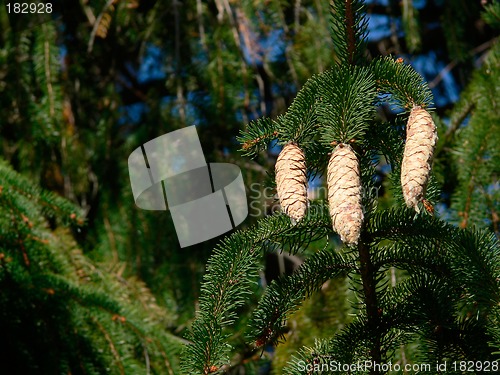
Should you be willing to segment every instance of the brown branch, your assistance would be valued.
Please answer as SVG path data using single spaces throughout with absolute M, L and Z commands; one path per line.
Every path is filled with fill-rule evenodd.
M 108 236 L 109 243 L 113 258 L 113 263 L 116 264 L 119 262 L 119 257 L 114 234 L 113 229 L 111 226 L 109 219 L 106 212 L 103 220 L 105 229 Z
M 163 345 L 155 338 L 151 338 L 147 336 L 145 332 L 142 332 L 142 330 L 134 324 L 130 322 L 130 321 L 123 317 L 119 317 L 119 321 L 130 328 L 137 336 L 141 341 L 145 354 L 147 356 L 147 343 L 153 343 L 158 349 L 160 354 L 163 359 L 168 371 L 168 375 L 175 375 L 173 370 L 172 365 L 165 352 Z
M 437 86 L 448 73 L 452 70 L 459 64 L 459 60 L 455 59 L 442 69 L 438 74 L 428 85 L 431 89 Z M 469 56 L 474 56 L 474 55 L 490 48 L 498 39 L 498 36 L 476 47 L 468 52 Z
M 121 361 L 119 352 L 118 351 L 110 335 L 103 325 L 101 325 L 97 319 L 93 317 L 91 319 L 104 336 L 105 340 L 108 342 L 109 346 L 120 372 L 120 374 L 124 375 L 125 374 L 125 370 Z
M 354 57 L 356 46 L 356 42 L 354 30 L 355 26 L 354 19 L 354 15 L 352 7 L 352 0 L 346 0 L 346 30 L 347 34 L 348 60 L 349 64 L 355 65 Z
M 200 41 L 204 52 L 208 54 L 209 49 L 207 44 L 205 30 L 203 20 L 203 7 L 202 0 L 196 0 L 197 17 L 198 25 L 198 30 L 200 37 Z
M 484 195 L 488 209 L 490 210 L 491 219 L 493 227 L 494 232 L 497 238 L 499 238 L 500 234 L 499 225 L 500 219 L 498 214 L 495 208 L 491 195 L 487 193 L 488 192 L 482 186 L 481 189 Z
M 242 149 L 245 150 L 246 150 L 254 146 L 264 140 L 267 139 L 275 137 L 278 135 L 277 131 L 274 131 L 274 132 L 270 134 L 266 134 L 257 138 L 246 142 L 242 145 Z
M 468 226 L 469 216 L 470 211 L 472 202 L 472 197 L 474 189 L 474 178 L 475 176 L 473 175 L 468 185 L 467 192 L 467 196 L 466 203 L 464 209 L 462 213 L 463 218 L 460 224 L 460 228 L 464 229 Z
M 469 182 L 467 188 L 467 197 L 464 209 L 463 213 L 462 211 L 463 219 L 459 226 L 463 229 L 467 227 L 470 216 L 471 207 L 472 205 L 473 193 L 475 188 L 476 176 L 475 172 L 478 173 L 481 162 L 482 163 L 486 146 L 485 144 L 488 138 L 484 138 L 481 146 L 477 154 L 476 159 L 471 169 L 471 175 L 469 178 Z
M 36 203 L 49 208 L 56 212 L 59 212 L 64 215 L 64 211 L 60 207 L 45 200 L 40 196 L 34 197 L 34 194 L 24 190 L 19 187 L 15 186 L 10 186 L 9 188 L 15 191 L 31 200 L 36 199 Z M 82 217 L 77 217 L 75 213 L 70 214 L 70 219 L 78 225 L 81 226 L 84 224 Z M 19 212 L 21 211 L 15 209 Z M 1 194 L 1 188 L 0 191 Z
M 30 261 L 27 252 L 26 248 L 22 239 L 21 240 L 20 238 L 19 243 L 22 253 L 24 262 L 27 268 L 28 267 L 29 269 L 30 265 Z
M 183 82 L 181 78 L 181 63 L 182 65 L 181 56 L 181 27 L 180 29 L 181 16 L 179 10 L 181 3 L 177 0 L 173 0 L 172 5 L 174 14 L 175 30 L 174 44 L 175 48 L 175 71 L 176 89 L 177 103 L 179 107 L 179 115 L 182 123 L 186 123 L 186 98 L 185 98 Z
M 372 341 L 371 343 L 370 354 L 372 360 L 378 364 L 382 363 L 381 347 L 380 319 L 376 291 L 375 268 L 370 255 L 370 248 L 368 244 L 366 232 L 363 232 L 358 246 L 358 250 L 360 258 L 360 271 L 365 299 L 368 327 Z M 369 375 L 379 375 L 380 373 L 377 369 L 372 369 Z
M 450 124 L 448 129 L 444 136 L 444 141 L 438 143 L 434 155 L 435 160 L 445 148 L 448 145 L 452 142 L 455 135 L 460 126 L 471 112 L 475 106 L 472 102 L 468 102 L 461 111 L 457 114 L 452 115 L 450 120 Z
M 50 53 L 50 43 L 46 38 L 44 41 L 44 66 L 46 79 L 47 91 L 49 98 L 50 117 L 54 117 L 55 113 L 54 94 L 52 85 L 52 81 L 50 65 L 51 56 Z M 45 24 L 42 27 L 46 37 L 47 35 L 45 28 Z
M 101 12 L 93 24 L 93 27 L 90 36 L 88 44 L 87 52 L 91 54 L 93 47 L 96 35 L 102 20 L 104 16 L 107 12 L 110 7 L 112 7 L 114 0 L 108 0 L 104 6 Z

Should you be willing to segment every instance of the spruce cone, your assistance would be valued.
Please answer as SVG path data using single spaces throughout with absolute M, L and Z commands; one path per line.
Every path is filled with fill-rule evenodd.
M 297 145 L 290 143 L 283 148 L 279 155 L 275 166 L 276 176 L 277 191 L 282 210 L 291 218 L 294 223 L 301 220 L 305 215 L 307 207 L 307 183 L 305 157 L 304 153 Z
M 361 197 L 361 185 L 359 164 L 356 156 L 350 145 L 346 144 L 339 144 L 335 149 L 330 158 L 327 171 L 328 197 L 330 214 L 332 222 L 333 230 L 339 234 L 343 242 L 349 245 L 358 243 L 362 224 L 364 218 Z
M 437 133 L 435 125 L 431 116 L 427 111 L 419 107 L 414 107 L 411 111 L 406 130 L 406 141 L 401 169 L 401 181 L 404 199 L 408 207 L 413 208 L 418 212 L 421 212 L 418 203 L 424 200 L 426 189 L 430 174 L 432 160 L 437 138 Z

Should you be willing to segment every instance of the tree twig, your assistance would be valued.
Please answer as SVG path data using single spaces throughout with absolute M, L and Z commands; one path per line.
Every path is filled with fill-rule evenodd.
M 352 0 L 346 0 L 346 27 L 347 37 L 348 57 L 348 61 L 350 65 L 355 65 L 354 56 L 356 47 L 356 43 L 354 31 L 354 16 L 352 6 Z
M 358 250 L 360 259 L 360 270 L 365 300 L 368 324 L 370 332 L 370 338 L 372 339 L 370 351 L 371 358 L 376 364 L 381 364 L 381 342 L 380 321 L 376 291 L 375 268 L 372 262 L 369 250 L 371 249 L 368 244 L 366 232 L 363 232 L 358 246 Z M 370 375 L 378 375 L 381 373 L 375 368 L 370 369 Z
M 93 28 L 90 35 L 87 51 L 88 53 L 92 52 L 93 46 L 97 32 L 99 28 L 99 26 L 104 15 L 107 11 L 112 5 L 114 1 L 115 0 L 108 0 L 105 5 L 103 9 L 99 15 L 95 20 L 93 24 Z
M 446 75 L 458 65 L 459 61 L 457 60 L 453 60 L 441 70 L 438 74 L 428 85 L 431 89 L 437 86 L 441 82 L 445 75 Z M 474 55 L 483 51 L 491 47 L 498 39 L 498 37 L 490 40 L 480 45 L 469 51 L 469 55 Z

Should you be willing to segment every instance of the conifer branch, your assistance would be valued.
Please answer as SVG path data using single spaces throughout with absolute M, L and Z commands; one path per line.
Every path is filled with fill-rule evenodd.
M 321 142 L 325 145 L 331 146 L 337 143 L 349 143 L 353 141 L 362 144 L 364 140 L 364 136 L 374 115 L 373 103 L 376 97 L 373 77 L 370 71 L 364 68 L 342 67 L 338 69 L 332 69 L 322 74 L 318 87 L 318 102 L 316 108 L 318 119 L 321 125 Z
M 391 210 L 392 211 L 377 213 L 367 224 L 367 230 L 375 242 L 383 239 L 394 241 L 400 245 L 388 248 L 384 251 L 378 252 L 375 261 L 379 266 L 391 258 L 405 258 L 410 262 L 425 258 L 432 259 L 429 266 L 446 278 L 458 288 L 463 288 L 465 283 L 470 291 L 486 306 L 491 309 L 492 295 L 494 300 L 500 296 L 500 288 L 495 269 L 500 266 L 500 249 L 498 241 L 493 233 L 477 231 L 460 230 L 456 227 L 445 223 L 435 218 L 421 215 L 416 217 L 409 211 Z M 423 251 L 419 254 L 415 254 L 416 247 Z M 413 271 L 417 268 L 412 267 L 408 269 Z
M 466 109 L 470 109 L 467 127 L 459 127 L 456 133 L 453 149 L 453 160 L 463 166 L 457 169 L 458 186 L 451 198 L 452 206 L 456 222 L 463 228 L 473 225 L 484 227 L 488 218 L 492 218 L 488 221 L 494 227 L 495 217 L 491 215 L 492 210 L 488 202 L 488 195 L 483 193 L 483 191 L 494 193 L 499 190 L 495 186 L 500 170 L 498 163 L 500 152 L 498 145 L 500 141 L 499 118 L 498 111 L 491 110 L 498 107 L 498 97 L 499 91 L 497 82 L 499 78 L 498 69 L 500 65 L 500 45 L 496 44 L 491 49 L 482 68 L 474 73 L 473 78 L 452 114 L 452 119 L 461 118 Z
M 367 324 L 370 334 L 370 356 L 374 363 L 382 363 L 381 342 L 381 328 L 378 303 L 377 299 L 376 270 L 372 262 L 369 245 L 370 241 L 365 231 L 363 231 L 361 237 L 358 247 L 360 267 L 360 272 L 364 293 L 366 310 Z M 371 375 L 376 375 L 381 373 L 377 370 L 373 369 L 369 371 Z
M 367 26 L 367 21 L 364 9 L 364 2 L 360 0 L 340 0 L 331 2 L 331 16 L 330 20 L 331 32 L 331 36 L 334 46 L 335 51 L 339 60 L 338 62 L 340 66 L 348 66 L 363 65 L 366 48 Z
M 278 138 L 282 144 L 293 142 L 304 148 L 311 147 L 314 138 L 316 134 L 314 131 L 317 125 L 315 107 L 317 84 L 318 77 L 312 76 L 304 85 L 298 93 L 292 104 L 284 115 L 280 116 L 274 121 L 268 118 L 261 118 L 248 124 L 246 131 L 240 132 L 240 136 L 236 138 L 242 145 L 243 156 L 255 157 L 259 151 L 267 147 L 269 141 Z
M 257 146 L 257 145 L 265 140 L 267 140 L 275 138 L 278 134 L 275 130 L 274 132 L 268 134 L 264 134 L 254 139 L 249 140 L 244 143 L 243 144 L 241 149 L 245 151 L 253 147 Z
M 334 359 L 346 364 L 368 359 L 380 365 L 395 349 L 413 340 L 423 343 L 419 353 L 440 361 L 446 355 L 458 359 L 464 353 L 470 358 L 475 358 L 468 338 L 481 339 L 485 355 L 490 356 L 483 339 L 500 294 L 498 278 L 499 256 L 498 240 L 484 232 L 462 231 L 434 217 L 419 215 L 402 208 L 377 211 L 375 195 L 370 192 L 362 198 L 367 215 L 358 248 L 331 254 L 324 250 L 307 258 L 294 274 L 280 278 L 269 285 L 253 315 L 249 335 L 253 347 L 245 352 L 252 357 L 256 348 L 269 342 L 275 344 L 283 335 L 287 318 L 328 279 L 346 274 L 352 277 L 352 288 L 362 302 L 353 306 L 357 311 L 356 318 L 332 338 L 300 351 L 298 357 L 310 364 L 322 364 Z M 374 186 L 373 154 L 384 154 L 391 165 L 392 171 L 389 177 L 395 191 L 396 202 L 402 201 L 400 174 L 403 145 L 404 124 L 401 116 L 391 124 L 374 122 L 375 106 L 385 101 L 407 110 L 417 107 L 428 108 L 433 104 L 429 86 L 415 70 L 401 59 L 386 57 L 377 59 L 368 66 L 364 65 L 366 20 L 362 1 L 348 0 L 331 2 L 331 26 L 338 66 L 311 78 L 299 93 L 286 113 L 275 120 L 256 120 L 240 138 L 245 153 L 254 156 L 274 138 L 282 145 L 291 144 L 300 148 L 300 171 L 304 157 L 311 174 L 320 172 L 325 163 L 324 155 L 339 142 L 353 144 L 360 160 L 363 189 Z M 237 320 L 234 307 L 241 307 L 259 268 L 260 251 L 269 249 L 297 252 L 331 231 L 328 217 L 315 220 L 306 217 L 293 227 L 283 215 L 262 220 L 258 226 L 232 236 L 221 244 L 210 261 L 200 300 L 201 309 L 192 329 L 193 345 L 188 345 L 185 370 L 207 373 L 228 369 L 231 336 L 227 328 Z M 389 267 L 397 267 L 408 272 L 408 278 L 389 288 L 386 271 Z M 431 176 L 425 199 L 437 199 L 438 191 L 435 179 Z M 488 166 L 477 172 L 478 179 L 490 183 L 493 167 Z M 303 373 L 296 358 L 285 372 L 291 374 Z M 299 181 L 302 190 L 304 175 L 285 172 L 287 176 Z M 369 369 L 371 374 L 380 374 L 380 369 Z M 467 313 L 476 314 L 477 319 L 469 319 Z M 474 188 L 488 186 L 474 182 Z
M 444 136 L 440 138 L 436 146 L 435 157 L 437 158 L 442 151 L 443 151 L 445 147 L 449 147 L 453 140 L 458 130 L 465 120 L 470 114 L 474 109 L 474 104 L 472 100 L 463 92 L 461 97 L 465 100 L 461 100 L 455 104 L 454 110 L 450 116 L 449 126 Z
M 430 106 L 432 102 L 432 94 L 427 84 L 421 75 L 413 69 L 410 65 L 406 64 L 401 60 L 395 60 L 390 56 L 380 58 L 376 59 L 371 63 L 371 67 L 376 80 L 379 95 L 383 95 L 390 94 L 385 99 L 396 105 L 410 111 L 415 106 L 426 108 Z
M 278 131 L 281 142 L 295 142 L 302 148 L 306 148 L 314 139 L 316 135 L 317 122 L 315 106 L 318 87 L 318 83 L 322 78 L 322 74 L 319 74 L 308 79 L 308 80 L 300 90 L 284 115 L 279 118 L 277 122 L 278 126 Z
M 125 370 L 122 363 L 120 356 L 113 341 L 113 340 L 108 332 L 99 322 L 95 317 L 91 317 L 91 319 L 101 332 L 104 336 L 109 345 L 109 346 L 114 358 L 114 363 L 118 366 L 120 373 L 120 374 L 124 375 L 125 374 Z
M 237 319 L 236 309 L 245 304 L 245 296 L 249 294 L 260 269 L 261 250 L 277 247 L 293 252 L 312 242 L 325 236 L 329 229 L 329 224 L 326 215 L 315 217 L 307 217 L 296 225 L 292 225 L 288 217 L 284 215 L 276 215 L 260 220 L 257 226 L 250 230 L 243 232 L 236 232 L 221 242 L 209 261 L 200 299 L 200 310 L 191 330 L 192 344 L 185 347 L 185 360 L 183 366 L 186 372 L 192 374 L 208 374 L 212 368 L 218 369 L 229 362 L 228 354 L 230 347 L 226 342 L 229 337 L 225 330 L 230 325 Z
M 33 187 L 33 183 L 0 162 L 0 272 L 0 283 L 2 287 L 2 299 L 9 308 L 1 308 L 3 327 L 10 327 L 7 332 L 3 331 L 16 350 L 27 351 L 35 345 L 43 350 L 42 355 L 49 354 L 49 350 L 57 350 L 57 361 L 49 365 L 37 362 L 35 358 L 28 357 L 26 363 L 20 364 L 25 369 L 42 365 L 43 370 L 50 368 L 56 372 L 101 371 L 114 365 L 122 373 L 142 371 L 177 373 L 177 365 L 173 359 L 180 349 L 180 341 L 157 327 L 165 322 L 163 311 L 149 292 L 142 286 L 141 297 L 136 298 L 135 283 L 131 280 L 125 283 L 124 279 L 92 263 L 77 247 L 67 229 L 63 228 L 57 224 L 71 222 L 70 212 L 78 212 L 76 207 L 62 198 Z M 145 346 L 146 341 L 155 343 L 147 348 L 147 358 L 141 356 L 142 352 L 136 352 L 135 343 Z M 29 343 L 22 339 L 23 333 L 41 330 L 42 335 L 30 335 Z M 51 229 L 47 222 L 47 203 L 54 220 Z M 20 246 L 31 264 L 28 269 L 20 252 Z M 168 352 L 168 363 L 161 358 L 161 352 Z M 31 301 L 28 305 L 19 304 L 19 299 Z M 23 329 L 18 327 L 19 318 L 24 320 Z M 148 303 L 143 305 L 145 296 L 149 296 Z M 98 347 L 106 349 L 99 351 L 93 349 Z
M 6 191 L 0 187 L 0 197 L 5 193 L 3 197 L 7 200 L 9 197 L 18 196 L 24 200 L 33 201 L 41 207 L 41 211 L 43 215 L 60 220 L 65 225 L 72 224 L 70 225 L 82 226 L 84 223 L 84 218 L 81 210 L 66 200 L 52 192 L 44 190 L 38 188 L 27 180 L 10 169 L 4 161 L 0 160 L 0 172 L 3 178 L 0 181 L 7 185 L 12 192 Z
M 500 217 L 498 213 L 496 208 L 495 203 L 490 194 L 486 193 L 488 192 L 482 187 L 482 192 L 485 198 L 487 206 L 490 212 L 490 219 L 492 223 L 493 229 L 494 232 L 498 239 L 500 239 L 500 226 L 499 228 Z
M 467 228 L 470 216 L 470 212 L 472 207 L 472 203 L 473 195 L 476 185 L 475 176 L 474 172 L 473 172 L 468 183 L 466 191 L 465 200 L 465 204 L 459 214 L 462 218 L 460 225 L 461 229 Z M 482 157 L 482 153 L 477 155 L 475 165 L 476 168 L 472 168 L 471 171 L 478 171 L 477 167 L 478 167 L 481 162 Z M 484 146 L 480 148 L 484 150 Z
M 499 28 L 500 30 L 500 5 L 497 1 L 492 3 L 485 6 L 484 11 L 482 15 L 483 20 L 493 28 L 498 30 Z
M 95 38 L 98 34 L 99 28 L 104 26 L 102 24 L 103 18 L 108 17 L 110 18 L 109 10 L 113 10 L 114 0 L 108 0 L 103 7 L 97 18 L 94 19 L 92 30 L 89 39 L 87 48 L 87 52 L 90 53 L 92 52 L 95 40 Z M 107 34 L 107 27 L 109 27 L 109 18 L 107 21 L 108 24 L 104 35 Z M 91 13 L 86 14 L 92 14 L 92 17 L 94 17 L 92 12 L 90 8 L 86 8 Z
M 325 282 L 339 276 L 344 275 L 355 270 L 354 262 L 350 259 L 345 259 L 340 255 L 335 253 L 329 248 L 313 255 L 308 259 L 289 277 L 283 277 L 271 283 L 268 287 L 257 308 L 254 312 L 250 325 L 252 329 L 250 333 L 250 338 L 258 348 L 270 342 L 276 343 L 282 335 L 286 318 L 299 307 L 303 300 L 321 288 Z
M 355 26 L 354 17 L 355 17 L 352 6 L 352 0 L 345 0 L 346 14 L 346 20 L 345 18 L 346 26 L 345 24 L 347 35 L 347 47 L 348 63 L 354 66 L 356 62 L 355 59 L 356 46 L 355 31 Z
M 339 333 L 332 338 L 327 340 L 317 340 L 313 348 L 305 347 L 301 349 L 284 370 L 284 373 L 288 375 L 301 375 L 305 373 L 301 369 L 303 363 L 315 365 L 320 369 L 323 364 L 327 365 L 335 361 L 341 364 L 352 364 L 362 359 L 363 362 L 370 359 L 366 349 L 367 341 L 366 332 L 367 334 L 367 322 L 366 317 L 362 312 L 356 316 L 355 320 L 350 323 Z M 314 370 L 308 374 L 314 374 Z
M 275 139 L 278 135 L 276 122 L 268 118 L 261 118 L 252 122 L 247 125 L 246 131 L 240 131 L 240 135 L 236 140 L 242 144 L 241 152 L 243 152 L 243 156 L 256 157 L 259 152 L 267 148 L 269 141 Z
M 60 81 L 58 73 L 58 55 L 59 51 L 55 44 L 57 35 L 54 25 L 50 23 L 43 23 L 35 28 L 33 46 L 32 67 L 34 74 L 34 82 L 29 84 L 37 84 L 37 92 L 33 94 L 36 99 L 28 102 L 28 106 L 34 127 L 34 135 L 44 143 L 49 144 L 57 142 L 60 136 L 61 130 L 59 125 L 62 112 L 62 95 Z
M 52 118 L 55 114 L 54 103 L 55 103 L 53 90 L 52 86 L 51 67 L 51 57 L 50 44 L 49 40 L 45 39 L 43 43 L 44 55 L 44 59 L 45 63 L 44 64 L 45 74 L 47 89 L 47 94 L 49 98 L 49 113 Z M 47 37 L 47 33 L 44 26 L 42 26 L 42 30 L 45 37 Z

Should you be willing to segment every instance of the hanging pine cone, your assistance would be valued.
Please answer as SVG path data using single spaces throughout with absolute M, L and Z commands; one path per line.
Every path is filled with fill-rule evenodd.
M 291 218 L 294 223 L 301 220 L 305 215 L 307 207 L 307 183 L 305 157 L 304 153 L 297 145 L 290 143 L 283 148 L 279 155 L 275 166 L 276 176 L 277 191 L 282 210 Z
M 357 244 L 359 237 L 364 216 L 363 213 L 361 197 L 361 185 L 359 164 L 356 156 L 350 145 L 346 144 L 339 144 L 335 149 L 330 158 L 327 171 L 328 197 L 330 214 L 332 222 L 333 230 L 339 234 L 343 242 L 347 244 Z
M 421 212 L 418 203 L 424 200 L 426 189 L 430 174 L 432 160 L 437 138 L 437 134 L 436 127 L 430 114 L 425 110 L 419 107 L 414 107 L 411 111 L 406 130 L 406 141 L 401 169 L 401 183 L 405 202 L 408 207 L 413 208 L 418 212 Z

